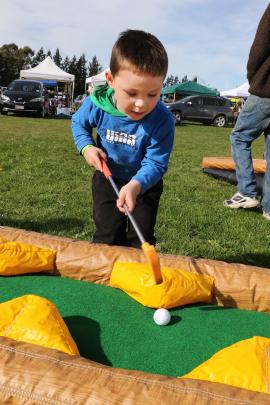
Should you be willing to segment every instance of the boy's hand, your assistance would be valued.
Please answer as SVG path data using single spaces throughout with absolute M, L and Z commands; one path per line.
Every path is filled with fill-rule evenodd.
M 103 158 L 106 162 L 107 158 L 107 157 L 104 151 L 101 149 L 94 146 L 91 146 L 84 151 L 83 156 L 88 164 L 89 165 L 102 172 L 102 168 L 101 161 Z
M 127 207 L 130 212 L 134 210 L 136 203 L 136 201 L 137 197 L 141 190 L 141 186 L 139 182 L 136 180 L 132 180 L 120 189 L 119 197 L 116 203 L 117 207 L 121 212 L 125 213 L 124 205 L 125 203 Z

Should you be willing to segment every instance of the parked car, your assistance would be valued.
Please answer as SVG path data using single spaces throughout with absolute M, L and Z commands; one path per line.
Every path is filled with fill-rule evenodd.
M 45 113 L 45 104 L 43 83 L 39 81 L 29 80 L 14 80 L 8 85 L 6 90 L 1 94 L 0 99 L 0 109 L 2 114 L 6 116 L 9 112 L 18 113 L 34 113 L 40 116 L 44 117 Z
M 182 99 L 176 102 L 172 103 L 165 103 L 167 107 L 172 113 L 175 119 L 175 123 L 178 124 L 185 120 L 204 123 L 205 124 L 213 125 L 219 127 L 223 127 L 229 122 L 233 122 L 233 115 L 231 109 L 231 104 L 229 100 L 223 97 L 217 96 L 201 96 L 198 95 L 194 96 L 189 96 Z

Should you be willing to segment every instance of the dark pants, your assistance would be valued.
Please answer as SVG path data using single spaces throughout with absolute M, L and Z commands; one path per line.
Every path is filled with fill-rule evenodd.
M 95 171 L 92 181 L 93 207 L 93 218 L 95 223 L 96 229 L 93 239 L 93 243 L 103 243 L 111 245 L 115 245 L 136 247 L 140 247 L 141 243 L 132 225 L 125 214 L 121 213 L 116 206 L 116 201 L 117 197 L 110 183 L 100 171 Z M 138 197 L 135 209 L 132 213 L 146 241 L 155 246 L 156 240 L 154 234 L 154 230 L 159 202 L 163 189 L 163 182 L 161 179 L 156 185 Z M 119 189 L 128 182 L 120 180 L 115 181 Z

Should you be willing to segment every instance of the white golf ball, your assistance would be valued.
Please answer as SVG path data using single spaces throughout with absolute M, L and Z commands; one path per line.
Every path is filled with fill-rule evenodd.
M 154 313 L 154 315 L 153 317 L 156 324 L 160 326 L 164 326 L 168 324 L 169 324 L 170 320 L 171 320 L 171 316 L 169 311 L 168 310 L 164 308 L 159 308 L 161 309 L 157 309 Z

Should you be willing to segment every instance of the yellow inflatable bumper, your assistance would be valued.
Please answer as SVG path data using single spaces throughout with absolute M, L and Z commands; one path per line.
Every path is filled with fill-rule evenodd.
M 50 249 L 46 248 L 42 248 L 22 243 L 15 242 L 11 242 L 0 239 L 0 276 L 6 276 L 30 273 L 44 272 L 48 272 L 53 273 L 55 266 L 55 262 L 56 252 Z
M 207 361 L 203 363 L 181 378 L 187 378 L 203 380 L 219 383 L 227 384 L 232 386 L 265 393 L 270 393 L 270 375 L 269 371 L 270 363 L 269 355 L 270 351 L 270 339 L 256 336 L 252 338 L 240 341 L 216 353 Z
M 48 299 L 33 295 L 26 295 L 0 304 L 0 335 L 9 338 L 61 351 L 71 355 L 79 355 L 78 349 L 66 325 L 55 306 Z
M 110 279 L 110 286 L 122 289 L 130 296 L 145 306 L 153 308 L 173 308 L 197 302 L 211 302 L 211 298 L 214 281 L 212 277 L 205 275 L 199 275 L 191 272 L 175 269 L 163 267 L 161 270 L 163 279 L 162 283 L 158 285 L 154 283 L 151 271 L 147 264 L 137 263 L 131 263 L 115 262 Z

